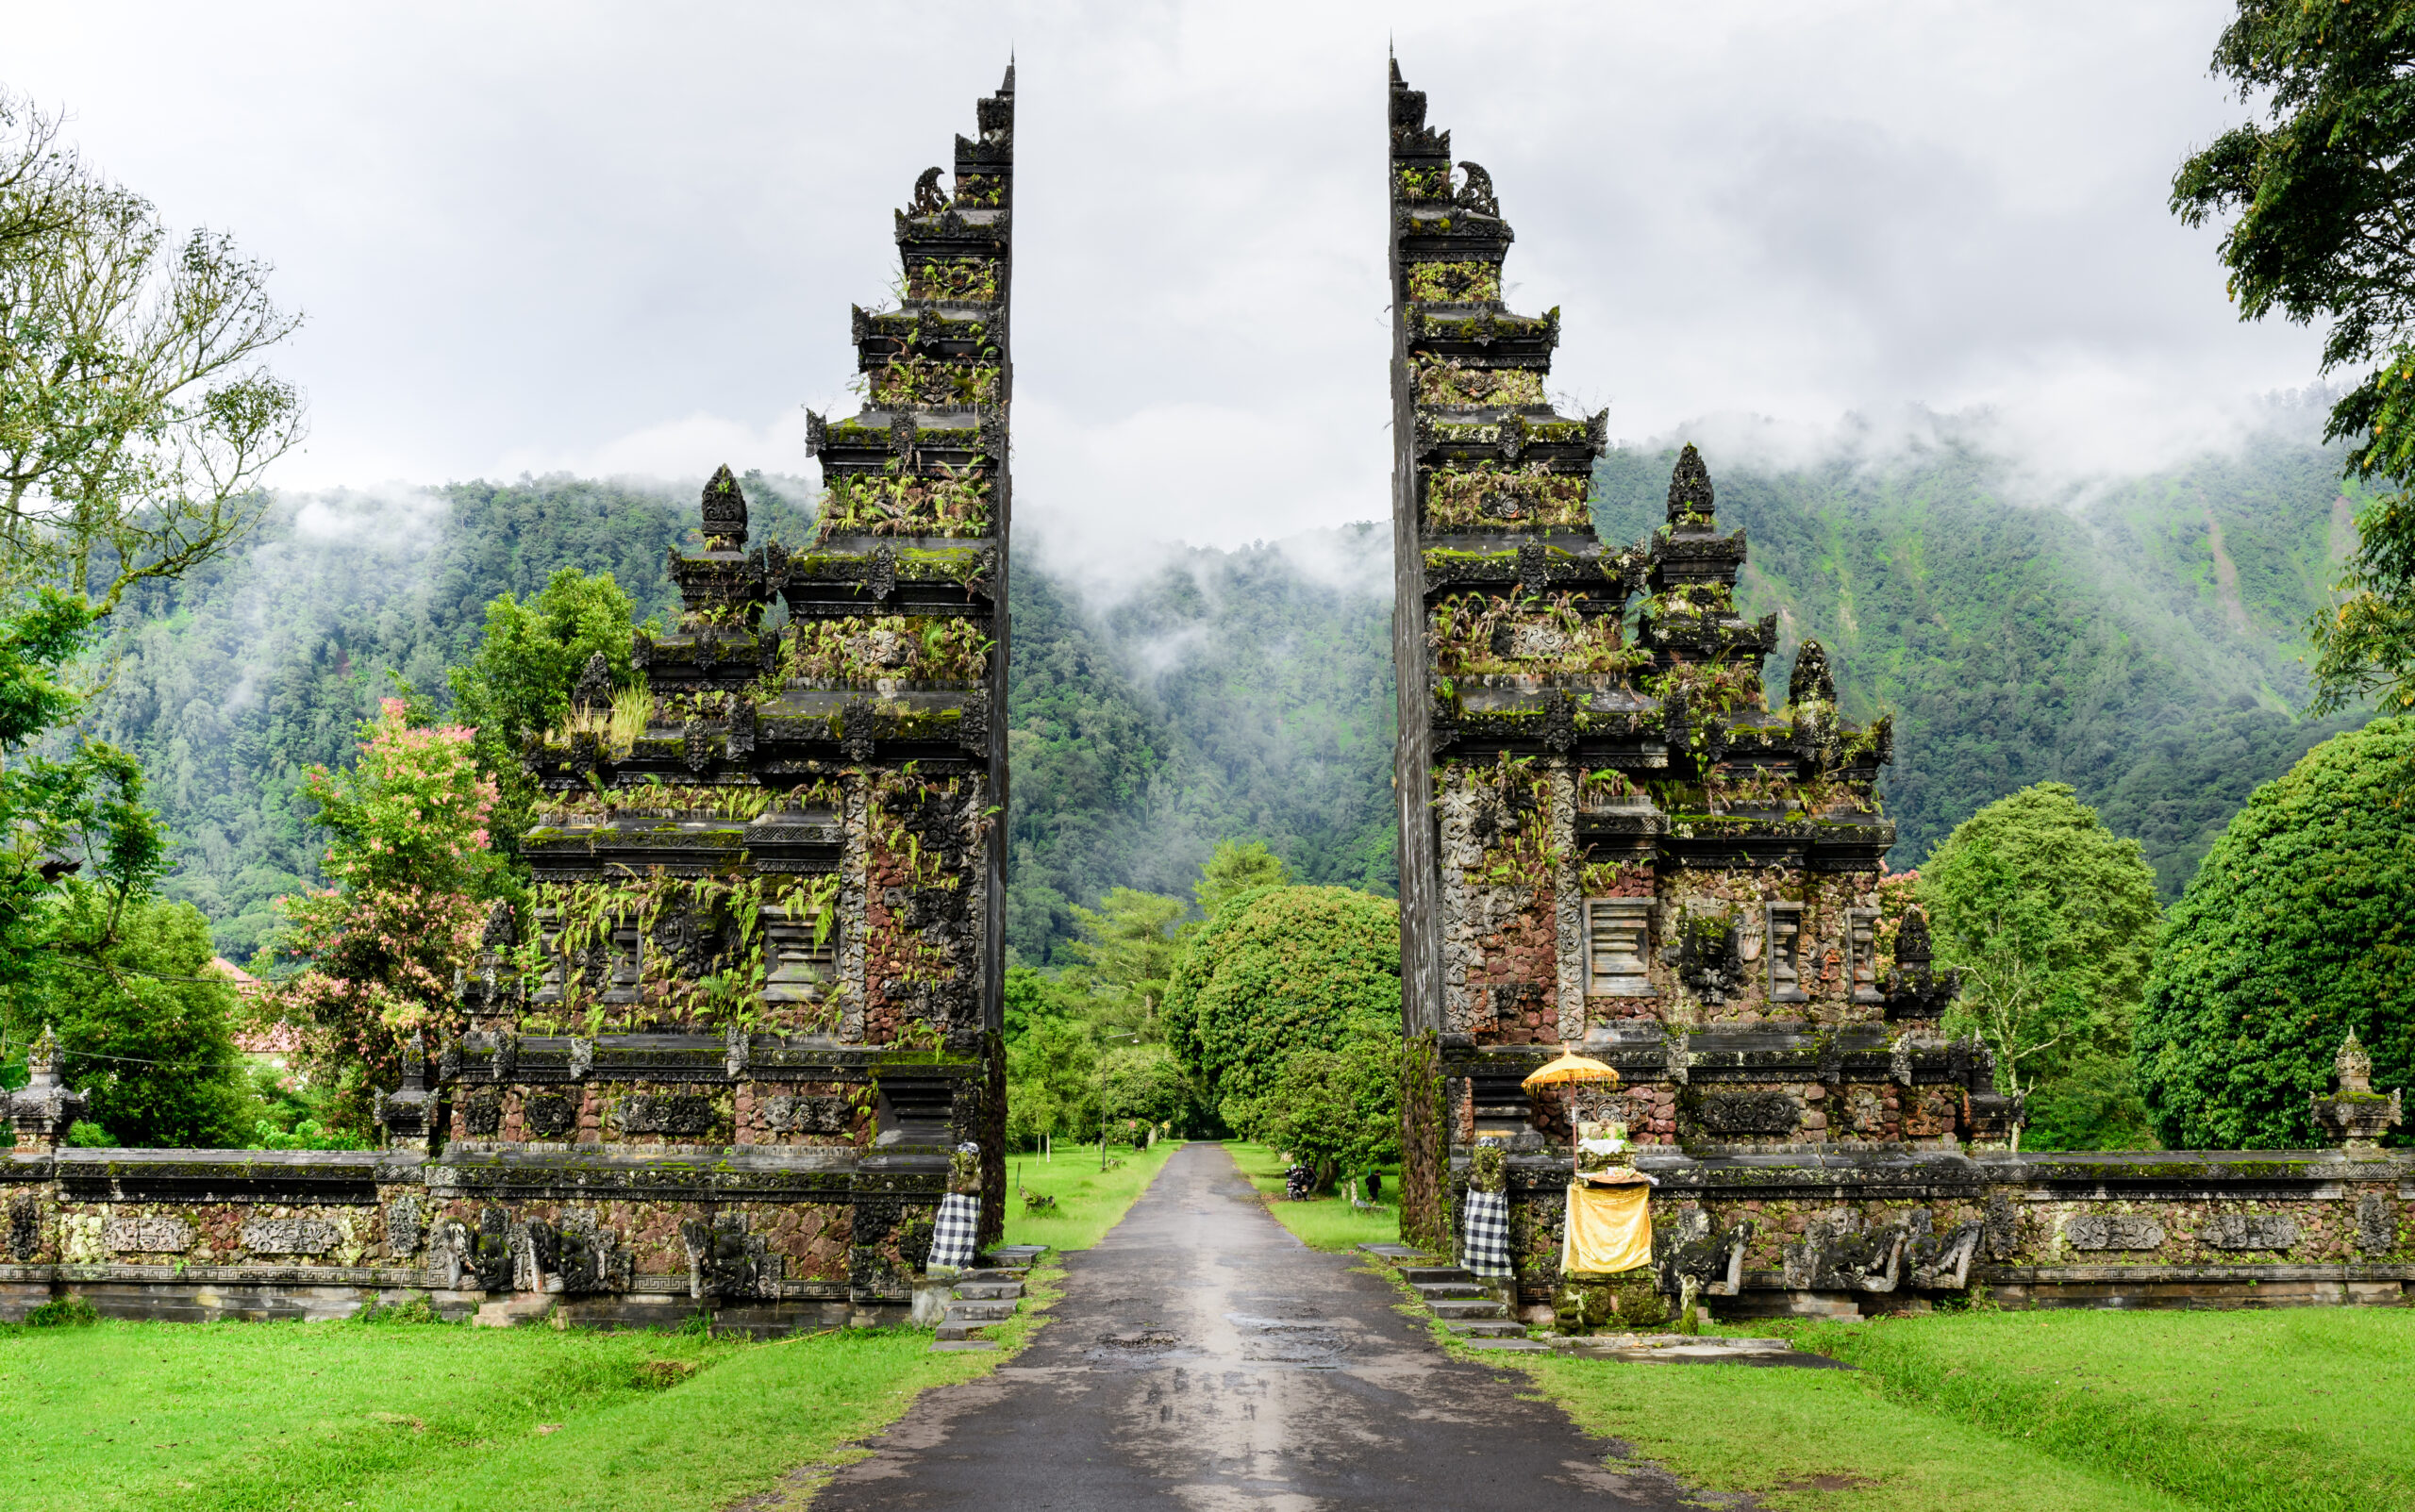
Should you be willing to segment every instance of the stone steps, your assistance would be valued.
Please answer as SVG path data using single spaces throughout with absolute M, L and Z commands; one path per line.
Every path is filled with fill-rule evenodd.
M 1491 1298 L 1474 1299 L 1432 1299 L 1428 1301 L 1429 1309 L 1435 1316 L 1449 1321 L 1456 1321 L 1507 1318 L 1507 1310 L 1500 1301 Z
M 1516 1320 L 1495 1290 L 1462 1266 L 1437 1264 L 1432 1257 L 1403 1245 L 1361 1245 L 1364 1252 L 1395 1267 L 1435 1317 L 1445 1321 L 1448 1331 L 1472 1348 L 1497 1351 L 1538 1351 L 1549 1347 L 1527 1338 L 1524 1325 Z
M 958 1352 L 996 1349 L 995 1342 L 975 1337 L 980 1331 L 1015 1317 L 1030 1265 L 1045 1247 L 1015 1245 L 982 1255 L 983 1264 L 958 1272 L 936 1333 L 932 1352 Z

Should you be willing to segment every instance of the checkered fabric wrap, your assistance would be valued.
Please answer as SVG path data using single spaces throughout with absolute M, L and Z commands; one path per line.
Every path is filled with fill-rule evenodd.
M 1465 1213 L 1462 1265 L 1479 1277 L 1507 1278 L 1512 1274 L 1508 1254 L 1509 1223 L 1506 1193 L 1468 1191 L 1463 1205 Z
M 974 1257 L 978 1214 L 976 1199 L 970 1195 L 950 1192 L 943 1196 L 938 1211 L 927 1266 L 934 1268 L 960 1268 L 970 1265 Z

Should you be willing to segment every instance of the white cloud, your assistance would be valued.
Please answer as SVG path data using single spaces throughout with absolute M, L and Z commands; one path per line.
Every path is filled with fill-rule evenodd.
M 848 304 L 876 302 L 895 270 L 889 217 L 1019 50 L 1016 501 L 1032 544 L 1102 570 L 1147 539 L 1228 545 L 1381 516 L 1387 507 L 1383 52 L 1388 36 L 1457 151 L 1490 168 L 1519 236 L 1508 267 L 1516 304 L 1564 309 L 1557 387 L 1610 406 L 1614 435 L 1658 437 L 1700 415 L 1752 414 L 1815 434 L 1849 416 L 1984 407 L 2041 465 L 2120 471 L 2225 433 L 2241 397 L 2314 379 L 2315 336 L 2234 321 L 2208 234 L 2181 228 L 2163 208 L 2174 166 L 2242 110 L 2205 71 L 2229 5 L 2001 0 L 1946 8 L 1872 0 L 1678 6 L 1188 3 L 1032 0 L 1003 6 L 383 6 L 100 4 L 14 15 L 5 82 L 76 112 L 71 131 L 92 159 L 158 199 L 175 220 L 231 228 L 312 321 L 279 365 L 311 391 L 314 440 L 278 479 L 289 487 L 572 470 L 694 476 L 718 461 L 800 472 L 798 404 L 846 410 Z

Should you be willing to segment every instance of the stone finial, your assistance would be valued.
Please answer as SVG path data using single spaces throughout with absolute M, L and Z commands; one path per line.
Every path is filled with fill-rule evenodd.
M 21 1144 L 39 1151 L 55 1150 L 88 1108 L 86 1095 L 64 1087 L 59 1079 L 63 1056 L 54 1027 L 47 1024 L 28 1054 L 28 1084 L 5 1098 L 8 1115 Z
M 498 899 L 491 904 L 482 932 L 481 951 L 494 952 L 511 949 L 518 942 L 513 911 L 509 901 Z
M 1958 993 L 1961 974 L 1957 969 L 1933 970 L 1933 948 L 1925 911 L 1916 906 L 1907 911 L 1898 929 L 1894 947 L 1895 966 L 1890 972 L 1884 989 L 1887 1018 L 1893 1021 L 1939 1019 Z
M 1667 498 L 1668 518 L 1674 524 L 1689 515 L 1710 516 L 1714 513 L 1714 490 L 1710 476 L 1694 444 L 1687 443 L 1681 451 L 1673 473 Z
M 2394 1089 L 2386 1096 L 2371 1088 L 2372 1060 L 2352 1029 L 2334 1060 L 2340 1088 L 2332 1097 L 2309 1096 L 2312 1117 L 2333 1137 L 2341 1140 L 2350 1156 L 2371 1158 L 2380 1155 L 2380 1138 L 2402 1122 L 2401 1091 Z
M 573 706 L 583 712 L 608 711 L 612 702 L 613 690 L 608 663 L 603 653 L 599 651 L 591 654 L 573 690 Z
M 1928 968 L 1933 960 L 1933 952 L 1924 909 L 1916 906 L 1907 911 L 1899 928 L 1895 945 L 1895 959 L 1900 968 Z
M 2340 1092 L 2371 1095 L 2370 1080 L 2372 1066 L 2371 1056 L 2362 1047 L 2352 1027 L 2334 1061 Z
M 724 462 L 705 487 L 702 497 L 703 532 L 707 539 L 708 549 L 736 550 L 743 547 L 748 536 L 748 508 L 744 495 L 729 467 Z
M 429 1133 L 429 1112 L 433 1098 L 427 1085 L 427 1057 L 423 1035 L 416 1029 L 402 1049 L 402 1087 L 392 1094 L 379 1090 L 373 1099 L 373 1120 L 384 1129 L 388 1148 L 425 1146 Z
M 1805 640 L 1798 647 L 1789 683 L 1789 702 L 1799 707 L 1811 701 L 1833 706 L 1837 699 L 1836 683 L 1829 660 L 1823 645 L 1817 640 Z

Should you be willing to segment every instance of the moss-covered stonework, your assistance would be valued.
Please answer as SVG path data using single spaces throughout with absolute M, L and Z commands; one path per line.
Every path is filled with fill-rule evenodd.
M 534 877 L 524 906 L 495 906 L 455 1016 L 408 1056 L 404 1086 L 378 1093 L 388 1149 L 369 1155 L 42 1150 L 0 1166 L 8 1243 L 0 1279 L 20 1286 L 117 1282 L 107 1306 L 278 1315 L 277 1288 L 307 1287 L 318 1312 L 416 1288 L 458 1310 L 480 1293 L 558 1293 L 584 1321 L 660 1321 L 673 1303 L 735 1313 L 755 1330 L 903 1320 L 957 1146 L 980 1143 L 981 1240 L 994 1244 L 1003 1222 L 1002 854 L 1010 486 L 1012 72 L 958 144 L 953 200 L 931 173 L 894 223 L 906 294 L 896 308 L 852 312 L 865 410 L 837 422 L 808 416 L 826 494 L 810 540 L 752 540 L 745 494 L 726 467 L 704 489 L 696 538 L 669 563 L 683 606 L 668 633 L 638 637 L 625 687 L 597 656 L 577 679 L 562 726 L 532 737 L 523 761 L 547 797 L 524 845 Z
M 1721 528 L 1708 465 L 1685 445 L 1669 482 L 1667 522 L 1630 547 L 1599 540 L 1585 500 L 1603 420 L 1555 415 L 1545 401 L 1559 314 L 1520 315 L 1501 304 L 1501 272 L 1513 238 L 1489 174 L 1459 158 L 1394 68 L 1390 93 L 1395 591 L 1410 612 L 1395 617 L 1405 1035 L 1430 1053 L 1405 1105 L 1404 1230 L 1446 1252 L 1470 1149 L 1495 1143 L 1510 1155 L 1513 1250 L 1524 1301 L 1552 1305 L 1574 1106 L 1564 1094 L 1526 1095 L 1520 1081 L 1567 1041 L 1620 1072 L 1581 1116 L 1620 1122 L 1661 1183 L 1654 1199 L 1663 1291 L 1697 1269 L 1718 1312 L 1730 1259 L 1748 1300 L 1832 1293 L 1891 1304 L 1989 1277 L 2030 1299 L 2121 1300 L 2131 1282 L 2211 1297 L 2309 1268 L 2370 1289 L 2415 1278 L 2370 1185 L 2237 1159 L 2008 1161 L 2023 1108 L 1998 1090 L 1985 1047 L 1939 1032 L 1957 984 L 1882 893 L 1881 860 L 1893 839 L 1875 784 L 1892 755 L 1891 722 L 1843 720 L 1827 655 L 1816 641 L 1795 647 L 1782 704 L 1764 694 L 1765 660 L 1781 649 L 1777 621 L 1739 611 L 1745 534 Z M 2362 1156 L 2381 1157 L 2353 1090 L 2320 1105 Z M 1571 1292 L 1581 1314 L 1610 1309 L 1613 1288 Z M 1619 1293 L 1620 1316 L 1650 1305 Z

